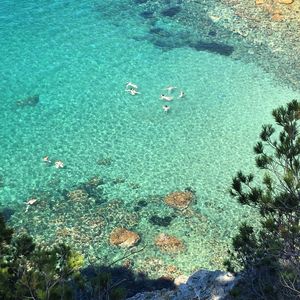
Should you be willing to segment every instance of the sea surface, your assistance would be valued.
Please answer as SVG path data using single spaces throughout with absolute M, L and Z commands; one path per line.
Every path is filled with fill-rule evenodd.
M 243 220 L 255 222 L 255 215 L 248 209 L 239 206 L 229 195 L 231 179 L 239 169 L 256 172 L 252 148 L 258 138 L 261 125 L 272 121 L 271 110 L 299 96 L 299 92 L 279 83 L 273 75 L 264 71 L 251 61 L 233 58 L 241 42 L 231 39 L 231 44 L 215 38 L 217 28 L 207 36 L 207 27 L 197 33 L 176 19 L 177 15 L 188 14 L 188 4 L 180 1 L 158 1 L 154 2 L 126 0 L 36 1 L 31 0 L 15 1 L 1 0 L 0 5 L 0 171 L 1 178 L 0 201 L 2 209 L 14 211 L 9 221 L 17 230 L 29 232 L 40 242 L 65 241 L 92 259 L 112 261 L 122 256 L 127 251 L 108 244 L 109 233 L 114 227 L 122 226 L 139 233 L 141 240 L 138 246 L 145 249 L 132 256 L 134 268 L 146 270 L 151 276 L 166 274 L 175 265 L 177 273 L 188 274 L 199 268 L 220 269 L 231 238 Z M 186 189 L 195 191 L 196 200 L 187 212 L 179 212 L 165 205 L 163 199 L 167 194 Z M 175 236 L 184 242 L 186 249 L 183 253 L 164 253 L 154 245 L 155 238 L 160 232 Z M 96 176 L 101 182 L 100 192 L 78 202 L 72 202 L 68 196 L 69 191 L 82 189 L 82 184 Z M 138 94 L 134 96 L 124 90 L 128 81 L 138 85 Z M 170 217 L 170 224 L 155 222 L 153 216 Z M 173 97 L 173 101 L 167 103 L 159 98 L 162 93 Z M 59 170 L 52 163 L 61 159 L 65 167 Z M 37 199 L 36 205 L 28 207 L 24 203 L 31 198 Z M 171 92 L 164 90 L 167 86 L 177 87 Z M 43 162 L 44 156 L 49 156 L 51 164 Z M 168 105 L 172 108 L 165 113 L 162 105 Z M 186 97 L 178 97 L 182 90 Z

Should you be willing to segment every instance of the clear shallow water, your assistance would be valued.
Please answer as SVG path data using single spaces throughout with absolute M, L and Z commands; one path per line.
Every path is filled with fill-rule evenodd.
M 103 191 L 107 202 L 119 198 L 119 207 L 105 212 L 112 215 L 113 219 L 101 232 L 101 239 L 80 246 L 69 233 L 61 237 L 89 255 L 120 257 L 124 252 L 107 245 L 107 239 L 110 229 L 121 224 L 141 233 L 141 246 L 148 244 L 142 255 L 136 255 L 136 269 L 149 266 L 149 261 L 159 260 L 149 272 L 164 269 L 162 265 L 176 264 L 180 272 L 188 273 L 200 267 L 218 268 L 226 250 L 226 246 L 241 220 L 246 219 L 250 212 L 241 208 L 227 196 L 231 178 L 238 169 L 254 170 L 252 148 L 258 136 L 261 124 L 271 121 L 270 113 L 273 108 L 300 95 L 286 87 L 277 85 L 269 75 L 253 64 L 248 64 L 214 53 L 195 50 L 189 47 L 174 48 L 166 52 L 154 45 L 148 37 L 150 25 L 142 20 L 132 7 L 132 1 L 99 2 L 85 1 L 30 2 L 14 3 L 5 0 L 0 9 L 0 78 L 2 84 L 0 88 L 0 172 L 4 179 L 4 187 L 0 189 L 1 206 L 13 206 L 46 192 L 50 201 L 64 201 L 60 196 L 63 190 L 70 190 L 94 175 L 104 177 Z M 77 229 L 82 225 L 75 219 L 72 223 L 40 227 L 39 220 L 45 218 L 54 219 L 55 215 L 48 206 L 45 210 L 34 208 L 26 214 L 24 205 L 19 205 L 17 216 L 11 220 L 19 229 L 23 227 L 40 239 L 54 239 L 57 226 Z M 178 214 L 169 227 L 153 226 L 148 219 L 155 214 L 162 216 L 174 214 L 173 210 L 165 206 L 159 197 L 190 186 L 197 192 L 197 203 L 192 207 L 194 214 Z M 152 242 L 158 232 L 170 233 L 182 239 L 188 247 L 185 253 L 172 256 L 159 252 Z M 167 84 L 179 87 L 172 95 L 177 98 L 179 89 L 183 89 L 187 96 L 170 102 L 171 110 L 167 115 L 162 109 L 163 101 L 158 98 Z M 126 222 L 125 211 L 133 216 L 135 204 L 142 199 L 147 200 L 147 207 L 142 209 L 133 223 Z M 36 94 L 40 95 L 40 101 L 36 106 L 17 107 L 16 101 Z M 46 166 L 41 160 L 45 156 L 64 161 L 66 168 L 61 170 Z M 138 84 L 141 95 L 132 96 L 123 91 L 128 80 Z M 171 28 L 178 29 L 168 17 L 158 21 Z M 97 207 L 91 203 L 79 207 L 87 210 L 86 216 Z M 96 162 L 103 159 L 110 161 L 111 165 L 100 165 Z M 61 205 L 66 215 L 68 206 Z M 119 184 L 112 184 L 119 178 Z

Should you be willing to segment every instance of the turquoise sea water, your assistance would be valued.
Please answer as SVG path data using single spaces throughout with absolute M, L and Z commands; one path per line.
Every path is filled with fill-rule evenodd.
M 140 246 L 147 246 L 142 254 L 135 256 L 135 268 L 149 268 L 149 272 L 158 273 L 169 265 L 176 265 L 179 272 L 188 273 L 200 267 L 213 268 L 219 267 L 227 245 L 241 221 L 249 217 L 249 212 L 234 202 L 228 195 L 231 178 L 238 169 L 255 171 L 252 148 L 257 138 L 262 124 L 271 121 L 270 113 L 273 108 L 294 98 L 299 98 L 299 93 L 277 83 L 272 76 L 253 64 L 211 51 L 197 51 L 183 42 L 185 37 L 173 47 L 163 47 L 156 35 L 153 43 L 153 28 L 167 28 L 169 32 L 177 32 L 181 25 L 172 18 L 162 16 L 155 10 L 156 19 L 146 20 L 140 14 L 146 6 L 130 0 L 116 1 L 1 1 L 0 12 L 0 117 L 0 172 L 3 182 L 0 192 L 1 207 L 12 207 L 18 211 L 11 219 L 11 224 L 34 235 L 39 240 L 54 241 L 59 238 L 70 243 L 88 256 L 108 257 L 113 260 L 125 252 L 107 244 L 109 231 L 120 224 L 141 234 Z M 67 205 L 62 195 L 95 175 L 104 179 L 102 200 L 93 202 Z M 189 213 L 179 213 L 163 204 L 162 197 L 173 191 L 182 190 L 189 187 L 196 191 L 197 201 Z M 153 240 L 159 232 L 172 234 L 184 241 L 187 251 L 174 255 L 162 253 L 154 246 Z M 95 237 L 84 242 L 83 234 L 93 235 L 93 229 L 75 217 L 77 213 L 95 219 L 97 209 L 112 217 Z M 166 114 L 161 107 L 165 104 L 159 97 L 168 85 L 176 85 L 170 112 Z M 154 225 L 148 220 L 152 215 L 172 216 L 173 222 L 167 227 Z M 17 101 L 39 94 L 39 103 L 35 106 L 18 106 Z M 46 165 L 41 159 L 47 155 L 53 160 L 62 160 L 66 167 L 61 169 Z M 128 81 L 138 84 L 140 95 L 132 96 L 124 91 Z M 45 201 L 44 207 L 33 206 L 26 213 L 24 202 L 31 198 Z M 61 204 L 65 221 L 55 221 L 56 212 L 49 203 Z M 67 228 L 67 233 L 58 237 L 57 228 Z M 75 230 L 82 238 L 82 244 L 71 235 Z M 178 99 L 180 89 L 186 93 L 186 98 Z M 163 2 L 154 8 L 169 6 Z M 193 39 L 199 33 L 192 32 Z

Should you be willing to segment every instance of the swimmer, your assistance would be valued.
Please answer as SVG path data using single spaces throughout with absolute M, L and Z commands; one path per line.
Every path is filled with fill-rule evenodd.
M 134 96 L 135 95 L 140 94 L 140 92 L 136 91 L 136 90 L 132 88 L 130 89 L 126 89 L 125 91 L 130 93 L 130 94 Z
M 29 208 L 29 206 L 30 206 L 36 203 L 37 201 L 37 199 L 33 198 L 31 199 L 30 199 L 24 204 L 26 204 L 26 208 L 25 212 L 27 212 Z
M 31 199 L 29 199 L 26 203 L 26 205 L 32 205 L 36 203 L 37 199 L 33 198 Z
M 161 94 L 160 97 L 160 99 L 167 101 L 172 101 L 173 99 L 173 97 L 171 96 L 167 96 L 163 94 Z
M 178 98 L 184 98 L 185 97 L 185 93 L 182 91 L 180 91 L 180 94 Z
M 165 105 L 163 106 L 162 107 L 165 112 L 168 112 L 171 108 L 171 107 L 167 105 Z
M 49 158 L 49 156 L 45 156 L 44 158 L 43 156 L 43 160 L 45 163 L 49 163 L 50 165 L 51 162 Z
M 173 86 L 168 86 L 164 89 L 166 90 L 170 93 L 175 89 L 177 88 Z
M 126 89 L 128 89 L 130 87 L 134 89 L 138 89 L 138 86 L 135 84 L 131 82 L 128 82 L 126 85 Z
M 58 160 L 59 161 L 55 161 L 55 168 L 59 169 L 64 168 L 64 163 L 62 161 Z

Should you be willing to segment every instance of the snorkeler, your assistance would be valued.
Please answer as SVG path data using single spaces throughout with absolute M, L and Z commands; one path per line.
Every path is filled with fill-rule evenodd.
M 50 161 L 49 156 L 45 156 L 44 158 L 43 156 L 43 162 L 48 163 L 46 164 L 51 164 L 51 159 Z
M 60 169 L 64 168 L 64 163 L 60 160 L 56 161 L 55 162 L 55 168 Z
M 180 91 L 180 93 L 178 97 L 179 98 L 184 98 L 185 97 L 185 93 L 182 91 Z
M 135 95 L 140 94 L 140 92 L 136 91 L 136 90 L 132 88 L 130 89 L 129 89 L 124 90 L 134 96 Z
M 170 93 L 175 89 L 177 88 L 174 86 L 168 86 L 164 89 L 166 90 Z
M 126 89 L 128 89 L 130 87 L 134 89 L 138 89 L 138 86 L 135 84 L 131 82 L 128 82 L 126 85 Z
M 170 106 L 166 105 L 165 105 L 162 107 L 165 112 L 167 112 L 172 108 Z
M 163 94 L 161 94 L 160 97 L 160 99 L 167 101 L 172 101 L 173 99 L 173 97 L 171 96 L 167 96 Z
M 37 201 L 37 199 L 33 198 L 31 199 L 30 199 L 24 204 L 26 204 L 26 208 L 25 212 L 27 212 L 30 206 L 35 204 Z

